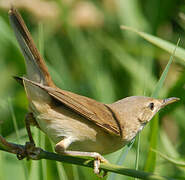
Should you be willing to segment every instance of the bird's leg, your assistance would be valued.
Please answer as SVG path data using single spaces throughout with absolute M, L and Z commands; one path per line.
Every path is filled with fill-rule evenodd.
M 29 143 L 33 145 L 34 147 L 35 145 L 31 132 L 31 128 L 30 127 L 32 123 L 33 125 L 34 121 L 36 124 L 36 121 L 33 115 L 33 113 L 27 113 L 27 114 L 25 118 L 25 124 L 27 132 L 29 139 Z
M 98 153 L 96 152 L 86 152 L 76 151 L 72 151 L 66 150 L 73 141 L 71 141 L 71 138 L 64 138 L 63 140 L 56 144 L 55 150 L 57 153 L 71 156 L 89 157 L 90 157 L 94 159 L 94 173 L 98 175 L 100 174 L 100 169 L 99 171 L 100 165 L 101 162 L 106 163 L 108 163 L 108 161 L 102 156 Z M 104 172 L 103 176 L 107 175 L 106 174 L 106 172 Z
M 33 113 L 28 113 L 25 118 L 25 124 L 29 139 L 29 142 L 26 142 L 25 147 L 25 151 L 23 152 L 18 152 L 17 155 L 18 159 L 20 160 L 24 158 L 26 155 L 28 159 L 30 155 L 32 158 L 37 159 L 37 155 L 40 150 L 40 148 L 36 148 L 35 145 L 31 132 L 31 128 L 30 127 L 31 125 L 35 125 L 38 126 L 38 125 L 33 115 Z

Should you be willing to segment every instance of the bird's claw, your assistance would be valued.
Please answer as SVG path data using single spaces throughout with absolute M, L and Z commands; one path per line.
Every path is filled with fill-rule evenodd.
M 106 176 L 107 172 L 105 171 L 103 171 L 103 175 L 100 175 L 101 171 L 100 167 L 100 163 L 109 163 L 104 157 L 97 153 L 95 156 L 94 165 L 94 173 L 98 175 L 99 177 L 104 178 L 102 177 Z
M 39 156 L 41 149 L 35 146 L 35 144 L 31 142 L 26 142 L 25 147 L 25 148 L 18 151 L 17 154 L 17 158 L 20 160 L 25 159 L 23 158 L 27 157 L 27 161 L 29 159 L 35 159 L 35 160 L 39 159 Z
M 26 153 L 25 149 L 18 149 L 17 153 L 16 153 L 18 160 L 21 160 L 25 158 L 26 157 Z

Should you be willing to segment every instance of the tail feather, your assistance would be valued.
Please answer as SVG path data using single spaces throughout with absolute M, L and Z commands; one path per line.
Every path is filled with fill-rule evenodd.
M 30 33 L 29 32 L 21 16 L 16 9 L 12 7 L 9 11 L 9 16 L 10 22 L 15 34 L 20 47 L 25 59 L 27 72 L 27 78 L 36 82 L 41 83 L 48 86 L 55 87 L 47 68 L 40 54 L 35 45 Z

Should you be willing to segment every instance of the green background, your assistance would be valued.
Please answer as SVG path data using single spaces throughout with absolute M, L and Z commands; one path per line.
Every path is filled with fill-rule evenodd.
M 54 81 L 60 88 L 93 98 L 104 103 L 111 103 L 127 96 L 138 95 L 151 96 L 162 73 L 170 57 L 169 53 L 155 46 L 143 39 L 135 33 L 126 31 L 120 29 L 120 25 L 126 25 L 153 35 L 170 42 L 176 44 L 179 36 L 181 40 L 179 46 L 184 48 L 185 13 L 185 4 L 179 0 L 165 0 L 161 1 L 157 0 L 131 0 L 127 1 L 121 0 L 83 1 L 72 0 L 58 1 L 60 0 L 40 1 L 35 0 L 31 2 L 14 0 L 14 4 L 20 11 L 39 49 L 45 60 Z M 159 174 L 177 178 L 185 177 L 185 170 L 177 164 L 170 163 L 157 155 L 157 160 L 151 156 L 152 161 L 149 161 L 150 155 L 148 152 L 152 142 L 150 140 L 152 132 L 155 132 L 157 140 L 156 149 L 174 159 L 184 161 L 185 149 L 185 73 L 184 69 L 185 63 L 185 56 L 180 59 L 176 58 L 171 66 L 163 86 L 159 93 L 159 98 L 164 98 L 173 96 L 181 98 L 180 102 L 169 106 L 162 110 L 159 115 L 159 127 L 151 129 L 150 125 L 147 125 L 141 134 L 140 140 L 139 165 L 139 170 L 155 171 Z M 9 141 L 24 144 L 28 139 L 24 124 L 24 117 L 28 108 L 28 102 L 23 89 L 20 85 L 16 83 L 12 76 L 17 75 L 21 76 L 25 74 L 24 60 L 19 48 L 8 20 L 8 9 L 9 5 L 7 0 L 0 0 L 0 117 L 0 134 L 7 138 Z M 4 180 L 15 179 L 67 179 L 99 179 L 93 173 L 92 169 L 76 166 L 71 164 L 59 163 L 44 160 L 40 161 L 18 161 L 15 156 L 1 151 L 0 154 L 0 179 Z M 33 128 L 34 138 L 39 146 L 52 152 L 53 146 L 44 134 Z M 127 155 L 123 165 L 129 168 L 135 169 L 137 143 L 135 143 Z M 105 156 L 111 163 L 115 163 L 119 160 L 123 150 L 121 150 L 110 155 Z M 110 174 L 104 179 L 132 179 L 125 176 L 118 175 L 114 176 Z

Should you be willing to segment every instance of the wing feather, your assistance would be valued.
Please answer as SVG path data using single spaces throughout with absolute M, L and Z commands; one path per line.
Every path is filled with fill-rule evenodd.
M 114 117 L 109 109 L 105 104 L 96 101 L 90 98 L 73 93 L 68 91 L 62 90 L 58 88 L 54 88 L 42 85 L 42 84 L 29 80 L 23 77 L 22 79 L 45 90 L 55 99 L 59 102 L 63 104 L 74 111 L 80 115 L 93 122 L 97 125 L 101 127 L 107 132 L 114 135 L 120 136 L 121 132 L 120 133 L 119 125 L 117 121 Z M 21 78 L 16 78 L 20 81 Z

